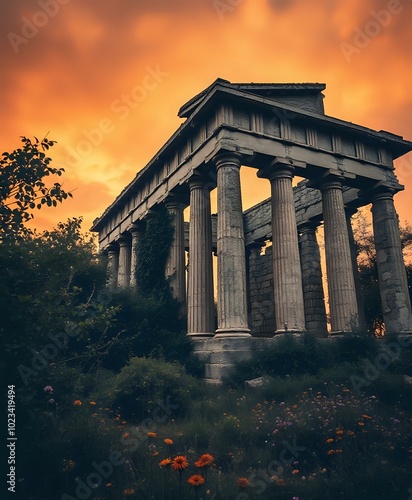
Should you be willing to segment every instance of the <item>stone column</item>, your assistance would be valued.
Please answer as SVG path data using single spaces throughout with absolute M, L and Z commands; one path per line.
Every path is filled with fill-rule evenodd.
M 216 332 L 216 337 L 250 337 L 248 322 L 246 291 L 246 266 L 244 234 L 240 179 L 241 156 L 235 153 L 222 153 L 215 156 L 213 160 L 217 169 L 217 193 L 218 215 L 217 238 L 218 270 L 218 328 Z
M 335 176 L 329 176 L 320 186 L 322 197 L 324 221 L 325 243 L 327 275 L 330 307 L 331 325 L 331 334 L 356 331 L 359 326 L 359 322 L 357 302 L 354 278 L 348 233 L 342 191 L 342 178 Z
M 119 249 L 118 245 L 112 243 L 108 247 L 107 252 L 108 256 L 107 267 L 107 285 L 111 287 L 117 287 L 118 277 L 119 255 Z
M 358 266 L 356 245 L 354 237 L 351 219 L 352 216 L 357 213 L 357 209 L 352 207 L 346 207 L 345 210 L 350 249 L 351 253 L 352 266 L 354 277 L 358 311 L 359 315 L 359 327 L 361 332 L 366 332 L 366 323 L 364 311 L 364 307 L 361 289 L 361 285 Z
M 171 217 L 174 230 L 174 238 L 171 246 L 166 268 L 166 275 L 170 280 L 170 286 L 174 297 L 182 304 L 185 310 L 186 298 L 185 260 L 185 246 L 184 223 L 184 217 L 183 213 L 185 205 L 176 201 L 165 202 Z
M 372 200 L 373 225 L 380 292 L 382 304 L 382 310 L 387 333 L 412 333 L 412 319 L 411 306 L 407 281 L 405 266 L 403 259 L 400 237 L 398 217 L 394 205 L 392 190 L 383 190 L 375 194 Z
M 269 178 L 271 185 L 272 219 L 272 245 L 273 267 L 274 297 L 276 325 L 275 333 L 296 332 L 302 332 L 305 328 L 304 301 L 303 297 L 302 280 L 294 200 L 292 182 L 294 169 L 290 164 L 276 160 L 269 167 L 258 173 L 259 177 Z
M 190 214 L 189 247 L 188 291 L 187 296 L 188 318 L 188 335 L 194 337 L 209 337 L 214 335 L 215 326 L 214 317 L 214 304 L 213 285 L 212 238 L 210 196 L 209 190 L 206 186 L 206 181 L 200 178 L 191 178 L 190 183 Z
M 139 240 L 144 230 L 144 221 L 136 221 L 130 230 L 132 236 L 131 253 L 131 257 L 130 280 L 130 286 L 135 287 L 137 284 L 136 280 L 137 258 L 137 248 Z
M 124 288 L 130 285 L 130 280 L 131 258 L 131 239 L 126 235 L 122 235 L 118 241 L 119 245 L 119 254 L 118 277 L 118 286 Z
M 300 237 L 299 240 L 301 263 L 304 304 L 306 329 L 314 333 L 318 336 L 323 337 L 327 335 L 327 324 L 322 275 L 320 251 L 316 236 L 316 231 L 318 223 L 312 222 L 308 222 L 299 226 Z

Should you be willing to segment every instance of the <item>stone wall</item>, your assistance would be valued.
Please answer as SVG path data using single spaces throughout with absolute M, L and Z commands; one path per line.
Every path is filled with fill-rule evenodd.
M 273 272 L 272 251 L 272 246 L 264 248 L 261 255 L 261 248 L 257 246 L 250 249 L 248 262 L 249 264 L 248 274 L 249 284 L 249 314 L 250 328 L 253 336 L 258 337 L 273 336 L 275 329 L 274 300 Z

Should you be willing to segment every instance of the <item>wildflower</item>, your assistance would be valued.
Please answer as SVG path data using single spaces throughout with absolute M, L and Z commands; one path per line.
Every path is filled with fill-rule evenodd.
M 135 489 L 131 488 L 123 490 L 123 495 L 128 496 L 130 496 L 134 494 L 135 493 Z
M 158 435 L 154 432 L 149 432 L 148 431 L 147 436 L 151 438 L 156 438 L 157 436 Z
M 327 469 L 326 468 L 322 468 L 320 472 L 323 474 L 327 472 Z
M 54 404 L 55 402 L 56 401 L 52 398 L 48 400 L 49 405 L 50 404 Z
M 274 482 L 275 480 L 275 483 L 279 486 L 285 486 L 286 482 L 283 478 L 279 478 L 275 477 Z
M 158 451 L 154 451 L 152 454 L 152 456 L 156 457 L 157 455 L 158 457 L 159 453 Z
M 201 468 L 201 467 L 205 467 L 209 465 L 212 465 L 214 461 L 214 457 L 212 455 L 208 454 L 204 454 L 195 462 L 195 466 Z
M 198 487 L 205 483 L 205 479 L 202 475 L 198 474 L 193 474 L 195 475 L 190 476 L 188 480 L 187 481 L 189 484 L 195 487 Z
M 170 466 L 172 464 L 172 460 L 169 458 L 165 458 L 159 462 L 159 466 L 163 468 Z
M 121 423 L 124 425 L 128 424 L 127 423 L 124 419 Z
M 173 440 L 168 438 L 166 438 L 165 440 L 164 438 L 164 443 L 167 445 L 171 445 L 173 444 Z
M 112 488 L 112 482 L 111 484 L 110 482 L 106 484 L 106 487 L 110 488 L 111 486 Z
M 365 419 L 370 419 L 373 417 L 370 417 L 370 416 L 366 414 L 362 414 L 361 417 Z
M 333 450 L 328 450 L 327 455 L 331 455 L 335 453 L 335 450 L 331 449 Z
M 344 434 L 344 430 L 342 429 L 338 429 L 336 432 L 337 435 L 342 435 Z
M 51 386 L 47 386 L 45 387 L 44 388 L 44 392 L 49 394 L 53 394 L 54 390 Z
M 348 435 L 353 437 L 354 435 L 355 437 L 355 432 L 351 431 L 348 431 Z
M 299 497 L 295 496 L 294 496 L 292 500 L 299 500 Z
M 83 403 L 79 400 L 75 400 L 74 403 L 75 406 L 79 406 Z
M 358 423 L 359 426 L 364 426 L 365 425 L 364 422 L 360 421 Z
M 128 438 L 129 437 L 129 433 L 124 433 L 123 436 L 124 438 Z
M 328 443 L 330 443 L 334 441 L 334 439 L 333 438 L 329 438 L 325 441 Z
M 242 477 L 237 479 L 237 483 L 240 488 L 246 488 L 250 485 L 250 481 L 246 478 L 244 477 Z
M 187 460 L 187 457 L 182 455 L 177 455 L 173 460 L 171 466 L 174 470 L 178 470 L 180 471 L 185 469 L 188 468 L 189 464 Z
M 298 469 L 294 469 L 292 472 L 292 474 L 296 475 L 297 474 L 300 472 Z
M 98 413 L 93 413 L 92 416 L 94 417 L 98 416 Z
M 96 405 L 96 402 L 92 401 L 90 401 L 89 404 L 92 405 Z

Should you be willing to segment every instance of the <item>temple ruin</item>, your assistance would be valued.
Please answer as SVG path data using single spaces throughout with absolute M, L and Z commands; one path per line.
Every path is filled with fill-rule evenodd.
M 247 358 L 256 342 L 269 342 L 281 334 L 311 331 L 322 337 L 328 335 L 320 255 L 316 231 L 323 224 L 330 321 L 329 336 L 358 330 L 362 323 L 361 305 L 357 290 L 357 269 L 351 222 L 351 217 L 359 207 L 372 204 L 372 217 L 383 315 L 387 332 L 399 334 L 412 333 L 412 313 L 393 196 L 402 189 L 395 174 L 393 161 L 412 150 L 412 143 L 386 131 L 377 131 L 325 115 L 323 101 L 324 84 L 234 84 L 218 78 L 214 83 L 183 105 L 177 116 L 186 120 L 93 225 L 92 230 L 98 232 L 101 251 L 107 252 L 110 286 L 135 286 L 136 246 L 145 220 L 158 204 L 165 204 L 173 218 L 175 233 L 167 270 L 174 296 L 180 300 L 188 318 L 188 334 L 193 340 L 196 352 L 206 363 L 206 378 L 217 381 L 237 360 Z M 246 211 L 242 210 L 240 171 L 242 166 L 255 168 L 257 176 L 270 182 L 271 197 Z M 210 192 L 217 188 L 217 214 L 211 214 Z M 213 282 L 213 253 L 217 254 L 217 288 Z M 184 209 L 190 205 L 190 222 L 184 222 Z M 217 329 L 215 323 L 215 291 L 218 311 Z M 304 178 L 293 188 L 294 177 Z

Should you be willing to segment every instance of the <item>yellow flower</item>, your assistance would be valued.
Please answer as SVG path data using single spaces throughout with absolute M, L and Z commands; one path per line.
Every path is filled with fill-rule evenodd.
M 83 403 L 79 400 L 75 400 L 74 403 L 75 406 L 79 406 Z

